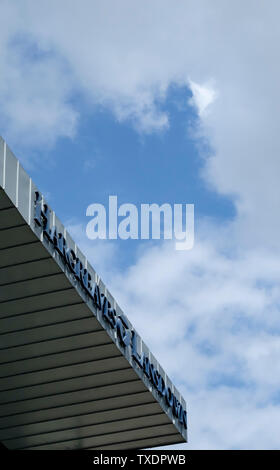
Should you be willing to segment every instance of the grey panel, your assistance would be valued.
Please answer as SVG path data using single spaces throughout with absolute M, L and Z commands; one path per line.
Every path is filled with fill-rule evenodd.
M 185 442 L 181 435 L 177 433 L 173 433 L 164 435 L 149 437 L 141 439 L 134 439 L 131 441 L 120 442 L 116 439 L 114 444 L 103 445 L 97 449 L 103 450 L 124 450 L 147 449 L 160 446 L 168 445 Z M 90 448 L 84 448 L 90 450 L 95 450 L 96 448 L 88 447 Z
M 51 257 L 47 251 L 38 239 L 34 239 L 34 240 L 26 244 L 19 244 L 18 246 L 14 246 L 9 248 L 0 249 L 0 267 L 3 267 L 17 265 L 21 263 L 35 261 L 33 260 L 42 259 L 47 257 Z
M 106 397 L 106 395 L 96 400 L 95 389 L 89 389 L 75 393 L 59 395 L 46 399 L 36 399 L 27 401 L 17 402 L 0 406 L 0 427 L 2 428 L 30 423 L 36 423 L 62 419 L 67 417 L 80 416 L 84 414 L 93 413 L 101 413 L 112 410 L 119 409 L 125 409 L 130 406 L 145 404 L 153 402 L 153 398 L 147 391 L 143 391 L 143 384 L 139 381 L 134 381 L 134 383 L 130 382 L 122 394 L 117 393 L 115 396 Z M 119 386 L 116 391 L 122 391 Z
M 42 371 L 43 370 L 57 367 L 68 366 L 68 364 L 73 364 L 94 361 L 100 359 L 104 359 L 112 357 L 121 356 L 121 353 L 116 351 L 115 345 L 111 343 L 111 344 L 95 346 L 79 349 L 42 356 L 41 355 L 39 350 L 37 357 L 31 359 L 12 361 L 14 362 L 7 362 L 1 365 L 0 374 L 0 378 L 7 377 L 19 374 L 24 374 L 28 372 Z
M 75 427 L 71 429 L 66 429 L 62 431 L 53 432 L 45 434 L 41 434 L 30 436 L 26 436 L 9 440 L 4 439 L 3 442 L 9 445 L 9 448 L 17 448 L 15 449 L 47 445 L 53 446 L 52 444 L 68 442 L 76 439 L 85 441 L 87 438 L 95 440 L 96 443 L 100 442 L 104 434 L 121 433 L 118 435 L 123 435 L 127 430 L 132 433 L 136 430 L 138 431 L 138 435 L 141 435 L 141 428 L 147 429 L 148 426 L 163 427 L 172 431 L 172 425 L 167 424 L 169 420 L 164 414 L 160 413 L 160 414 L 141 417 L 137 417 L 104 423 L 87 426 Z
M 13 204 L 8 197 L 5 192 L 5 191 L 0 188 L 0 209 L 5 209 L 9 207 L 14 207 Z
M 32 279 L 57 273 L 61 272 L 60 271 L 59 267 L 54 263 L 51 258 L 45 258 L 45 259 L 16 264 L 8 267 L 0 268 L 0 286 L 4 284 L 17 282 L 22 281 L 26 279 Z
M 5 191 L 12 202 L 16 205 L 17 201 L 17 159 L 9 148 L 10 147 L 6 146 L 6 160 L 5 183 Z
M 93 387 L 89 389 L 83 389 L 68 393 L 58 394 L 41 398 L 35 398 L 32 400 L 25 400 L 17 402 L 11 402 L 1 406 L 0 408 L 3 418 L 8 415 L 13 415 L 15 410 L 23 415 L 25 420 L 30 411 L 34 418 L 34 413 L 36 412 L 37 421 L 41 421 L 51 419 L 57 419 L 64 417 L 109 409 L 115 409 L 113 404 L 115 397 L 117 403 L 122 403 L 127 407 L 129 403 L 135 405 L 144 402 L 151 402 L 151 397 L 149 393 L 143 390 L 143 384 L 139 381 L 133 381 L 126 383 L 122 382 L 102 387 Z M 128 397 L 132 397 L 130 401 Z M 9 419 L 9 424 L 12 422 Z
M 149 427 L 146 426 L 138 429 L 134 429 L 134 424 L 132 423 L 130 428 L 124 431 L 106 432 L 102 435 L 95 434 L 89 437 L 77 434 L 74 439 L 63 441 L 56 443 L 51 443 L 35 447 L 31 439 L 25 439 L 12 441 L 8 441 L 8 445 L 10 449 L 23 448 L 33 448 L 38 450 L 43 449 L 55 450 L 60 449 L 74 449 L 90 447 L 95 448 L 99 448 L 109 442 L 113 443 L 117 441 L 122 442 L 132 441 L 143 438 L 165 435 L 173 433 L 174 428 L 172 424 L 156 425 Z M 95 428 L 91 431 L 94 432 Z M 106 430 L 110 431 L 107 427 Z M 5 441 L 3 441 L 4 445 Z
M 35 241 L 37 241 L 36 237 L 35 236 L 30 230 L 27 225 L 23 225 L 25 226 L 19 226 L 15 228 L 8 229 L 2 230 L 0 232 L 0 250 L 6 248 L 8 248 L 16 246 Z
M 9 332 L 25 330 L 37 328 L 41 328 L 45 326 L 68 321 L 82 319 L 87 317 L 92 318 L 92 312 L 90 311 L 85 303 L 80 302 L 73 305 L 62 306 L 46 310 L 29 313 L 17 316 L 16 321 L 13 316 L 6 318 L 0 320 L 0 330 L 1 334 L 9 333 Z M 0 349 L 1 347 L 1 338 L 0 340 Z
M 115 422 L 130 418 L 145 417 L 151 415 L 159 414 L 161 410 L 160 406 L 155 403 L 150 403 L 148 404 L 140 404 L 124 408 L 119 408 L 111 410 L 68 417 L 57 420 L 50 420 L 41 422 L 22 425 L 1 429 L 0 430 L 0 440 L 6 439 L 5 440 L 18 437 L 53 432 L 85 426 L 89 425 L 93 426 L 97 424 Z
M 24 224 L 24 221 L 17 209 L 14 207 L 9 207 L 5 209 L 1 209 L 0 214 L 0 230 L 6 229 L 11 227 L 15 227 L 15 226 Z
M 21 214 L 28 223 L 29 220 L 29 212 L 30 206 L 29 208 L 30 188 L 30 179 L 29 177 L 22 167 L 20 165 L 19 169 L 19 173 L 18 194 L 18 208 Z
M 2 284 L 0 287 L 0 310 L 2 304 L 8 301 L 13 301 L 21 299 L 25 299 L 29 297 L 37 296 L 42 293 L 45 294 L 51 292 L 55 292 L 71 288 L 71 285 L 66 277 L 63 273 L 55 273 L 55 274 L 44 276 L 38 278 L 34 278 L 28 279 L 6 284 Z
M 21 331 L 17 331 L 10 333 L 0 335 L 0 342 L 1 356 L 5 353 L 5 348 L 13 348 L 17 359 L 21 357 L 22 358 L 29 357 L 28 354 L 31 354 L 30 343 L 34 344 L 37 351 L 40 350 L 40 354 L 42 355 L 67 349 L 71 349 L 69 345 L 85 345 L 87 340 L 85 336 L 87 334 L 91 335 L 97 331 L 102 333 L 102 338 L 109 338 L 107 332 L 103 330 L 94 318 L 76 319 L 76 320 L 53 324 Z M 92 336 L 92 341 L 96 341 L 95 336 Z M 14 352 L 10 349 L 11 354 Z
M 73 392 L 79 392 L 82 390 L 94 389 L 100 387 L 117 384 L 126 383 L 127 391 L 133 387 L 134 391 L 144 390 L 143 385 L 139 385 L 139 381 L 135 374 L 129 366 L 125 368 L 112 371 L 66 379 L 35 385 L 10 390 L 9 393 L 5 392 L 0 392 L 1 402 L 3 404 L 24 401 L 20 406 L 24 407 L 24 403 L 29 400 L 52 396 L 53 398 L 50 406 L 54 406 L 56 397 L 62 394 L 71 394 L 67 397 L 73 402 L 76 400 L 81 400 L 81 397 L 79 393 L 74 394 Z M 31 402 L 32 410 L 36 404 Z
M 4 147 L 5 143 L 1 136 L 0 137 L 0 186 L 4 187 L 3 186 L 3 179 L 4 161 Z M 0 193 L 0 200 L 1 202 L 1 191 Z M 1 207 L 1 203 L 0 202 L 0 207 Z
M 127 367 L 127 361 L 123 356 L 111 357 L 113 358 L 80 363 L 61 367 L 54 367 L 46 370 L 17 375 L 0 379 L 0 391 L 8 391 L 14 389 L 37 384 L 46 383 L 56 380 L 66 379 L 72 377 L 79 376 L 81 377 L 85 375 L 100 373 L 107 371 L 110 371 Z
M 89 347 L 93 345 L 97 346 L 112 343 L 107 333 L 103 330 L 97 330 L 95 331 L 70 336 L 66 336 L 56 339 L 43 340 L 42 342 L 38 341 L 20 346 L 10 347 L 12 348 L 1 349 L 1 363 L 5 363 L 9 361 L 15 361 L 21 359 L 30 359 L 38 356 L 38 351 L 40 351 L 40 356 L 44 358 L 44 355 L 53 354 L 65 351 L 76 350 L 85 347 Z
M 54 292 L 48 293 L 40 294 L 19 299 L 7 301 L 2 303 L 0 309 L 0 317 L 7 317 L 11 315 L 17 315 L 25 313 L 29 313 L 54 307 L 58 307 L 61 305 L 67 305 L 67 303 L 70 305 L 78 302 L 80 298 L 74 288 L 69 288 Z

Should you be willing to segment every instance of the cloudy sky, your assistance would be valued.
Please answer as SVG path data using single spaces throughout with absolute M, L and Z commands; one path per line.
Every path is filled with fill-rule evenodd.
M 177 448 L 198 449 L 279 449 L 280 419 L 280 208 L 280 155 L 279 122 L 280 97 L 279 26 L 280 5 L 278 1 L 170 0 L 47 0 L 0 0 L 0 132 L 86 254 L 139 332 L 186 398 L 189 412 L 189 443 Z M 191 251 L 175 251 L 173 241 L 95 241 L 86 239 L 86 207 L 93 202 L 107 204 L 109 195 L 117 195 L 120 203 L 193 203 L 195 207 L 195 245 Z

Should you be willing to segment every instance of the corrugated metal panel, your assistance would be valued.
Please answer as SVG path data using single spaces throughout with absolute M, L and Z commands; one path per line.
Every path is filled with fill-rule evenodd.
M 37 234 L 32 217 L 32 192 L 36 188 L 10 151 L 0 138 L 0 184 L 4 189 L 0 191 L 0 416 L 0 440 L 10 449 L 69 449 L 84 448 L 124 449 L 155 446 L 185 441 L 186 431 L 176 422 L 160 397 L 139 368 L 132 366 L 131 357 L 120 347 L 113 332 L 108 329 L 72 275 L 67 270 L 57 254 L 53 252 L 42 235 Z M 183 402 L 182 398 L 154 359 L 153 360 L 176 396 Z M 54 219 L 64 233 L 76 254 L 78 249 L 53 213 Z M 79 251 L 79 255 L 95 279 L 100 280 Z M 142 340 L 140 348 L 148 351 Z M 120 309 L 112 298 L 115 308 Z M 105 286 L 99 281 L 109 297 Z

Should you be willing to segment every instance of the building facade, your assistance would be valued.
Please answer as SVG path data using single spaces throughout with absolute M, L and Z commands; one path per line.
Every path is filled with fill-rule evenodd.
M 128 449 L 147 448 L 185 442 L 187 438 L 187 417 L 185 401 L 140 337 L 105 285 L 65 229 L 41 193 L 21 166 L 5 142 L 0 137 L 0 386 L 0 441 L 9 449 Z

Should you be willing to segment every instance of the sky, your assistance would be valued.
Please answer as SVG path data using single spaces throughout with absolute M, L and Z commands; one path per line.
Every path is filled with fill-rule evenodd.
M 279 182 L 280 152 L 278 115 L 280 106 L 279 2 L 206 0 L 117 0 L 48 0 L 0 0 L 0 132 L 102 278 L 122 308 L 187 401 L 189 442 L 176 447 L 180 449 L 279 449 L 280 419 L 280 311 L 280 248 Z M 171 240 L 88 240 L 86 209 L 92 203 L 108 204 L 108 195 L 117 195 L 119 203 L 195 204 L 195 241 L 192 251 L 176 251 Z

